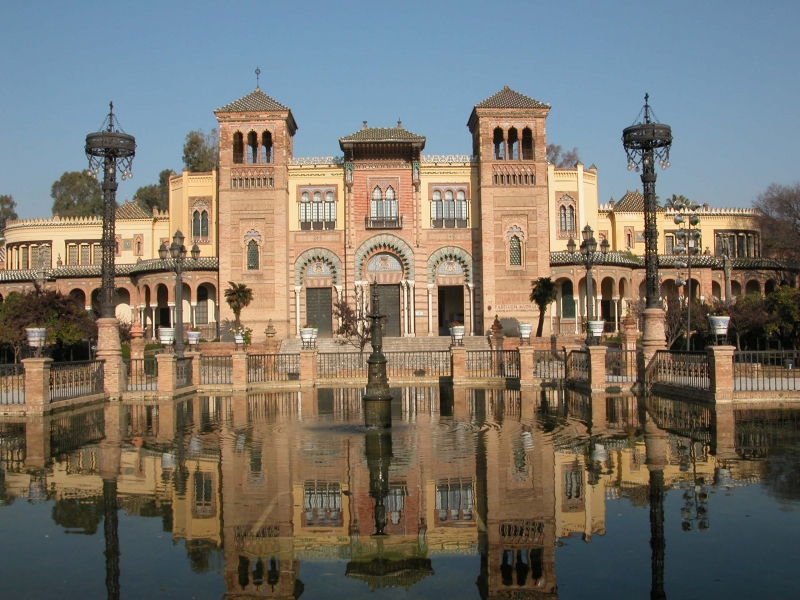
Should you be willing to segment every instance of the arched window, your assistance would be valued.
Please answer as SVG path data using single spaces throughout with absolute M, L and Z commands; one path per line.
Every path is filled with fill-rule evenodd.
M 248 152 L 247 163 L 258 163 L 258 138 L 257 134 L 253 131 L 248 133 Z
M 562 311 L 561 316 L 564 318 L 575 318 L 576 310 L 576 304 L 573 295 L 573 285 L 571 281 L 567 280 L 562 283 L 561 291 L 562 293 Z
M 321 192 L 317 191 L 313 193 L 313 199 L 311 207 L 312 209 L 312 229 L 318 230 L 323 228 L 323 215 L 322 196 Z
M 397 218 L 397 202 L 395 198 L 395 193 L 392 187 L 390 185 L 386 191 L 385 195 L 386 207 L 386 216 L 390 218 Z
M 200 286 L 197 290 L 197 304 L 195 310 L 195 323 L 199 325 L 206 324 L 208 323 L 208 291 L 206 287 Z
M 519 141 L 518 134 L 516 128 L 511 127 L 508 132 L 508 160 L 519 160 Z
M 567 214 L 565 205 L 559 208 L 559 231 L 568 231 L 567 224 Z
M 192 217 L 192 237 L 196 239 L 208 239 L 209 232 L 208 212 L 206 210 L 194 209 Z
M 300 226 L 301 230 L 311 230 L 311 215 L 310 194 L 306 192 L 301 193 L 300 210 Z
M 503 131 L 500 127 L 495 128 L 493 136 L 494 156 L 494 160 L 505 160 L 505 141 Z
M 265 131 L 262 133 L 261 162 L 264 163 L 269 163 L 273 162 L 273 158 L 272 137 L 270 131 Z
M 202 238 L 207 238 L 209 234 L 209 225 L 208 212 L 204 210 L 200 216 L 200 222 L 201 227 L 200 229 Z
M 200 228 L 201 230 L 200 221 L 200 213 L 197 209 L 193 212 L 192 223 L 192 237 L 196 238 L 200 237 Z
M 567 206 L 567 227 L 569 231 L 576 231 L 575 220 L 575 210 L 573 206 Z
M 335 197 L 332 191 L 328 191 L 325 195 L 324 215 L 323 216 L 325 224 L 325 229 L 335 229 L 336 213 Z
M 247 245 L 247 270 L 259 270 L 259 246 L 255 239 L 251 239 Z
M 233 138 L 233 162 L 239 164 L 244 163 L 244 149 L 243 134 L 240 132 L 235 132 Z
M 452 190 L 446 190 L 444 195 L 443 210 L 444 226 L 447 228 L 451 228 L 455 227 L 455 208 L 454 195 Z
M 509 264 L 512 266 L 522 266 L 522 255 L 521 242 L 519 236 L 513 235 L 509 241 Z
M 458 190 L 456 194 L 456 227 L 467 227 L 468 223 L 468 206 L 465 190 Z
M 443 227 L 443 208 L 441 191 L 435 189 L 432 194 L 431 209 L 432 227 L 437 228 Z
M 384 208 L 383 203 L 383 196 L 380 188 L 376 186 L 373 191 L 372 196 L 371 203 L 370 216 L 373 218 L 381 218 L 384 216 L 383 212 Z
M 530 128 L 527 127 L 523 129 L 522 140 L 522 160 L 534 160 L 534 148 L 533 141 L 532 132 Z

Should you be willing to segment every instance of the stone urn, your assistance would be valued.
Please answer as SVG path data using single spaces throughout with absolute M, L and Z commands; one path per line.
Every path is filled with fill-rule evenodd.
M 314 327 L 300 327 L 300 335 L 303 347 L 306 348 L 313 347 L 316 342 L 318 334 L 318 328 Z
M 588 331 L 590 336 L 597 338 L 601 337 L 605 326 L 605 321 L 601 320 L 593 320 L 587 322 Z
M 532 330 L 533 326 L 531 323 L 519 323 L 519 332 L 521 340 L 530 340 L 532 334 Z
M 196 346 L 199 342 L 201 335 L 201 331 L 191 331 L 191 330 L 187 332 L 187 336 L 188 342 L 190 346 Z
M 463 345 L 463 340 L 465 333 L 465 325 L 450 325 L 450 334 L 454 344 L 457 345 Z
M 45 346 L 46 340 L 46 328 L 42 327 L 28 327 L 26 330 L 28 345 L 33 348 L 41 348 Z
M 728 329 L 730 320 L 730 316 L 726 315 L 709 315 L 708 317 L 713 336 L 726 336 Z
M 175 330 L 171 327 L 162 327 L 164 326 L 158 328 L 159 341 L 162 346 L 166 346 L 174 344 L 174 336 Z

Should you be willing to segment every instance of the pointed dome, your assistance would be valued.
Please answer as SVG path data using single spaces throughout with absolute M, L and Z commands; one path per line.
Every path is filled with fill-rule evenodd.
M 215 110 L 214 112 L 253 112 L 273 110 L 279 110 L 284 111 L 289 109 L 262 92 L 260 88 L 256 88 L 253 92 L 237 100 Z
M 531 98 L 513 90 L 507 85 L 503 89 L 476 105 L 475 108 L 550 108 L 550 105 Z

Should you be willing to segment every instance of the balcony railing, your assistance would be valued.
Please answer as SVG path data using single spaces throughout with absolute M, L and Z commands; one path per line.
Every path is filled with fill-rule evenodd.
M 463 219 L 445 218 L 443 219 L 432 219 L 432 227 L 435 228 L 468 228 L 468 219 Z
M 379 217 L 365 216 L 365 225 L 366 229 L 402 229 L 402 216 L 388 217 Z

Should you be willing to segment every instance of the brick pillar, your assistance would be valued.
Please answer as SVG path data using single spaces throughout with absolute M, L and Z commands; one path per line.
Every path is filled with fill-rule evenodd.
M 201 372 L 200 359 L 201 355 L 200 352 L 194 351 L 184 352 L 184 358 L 191 359 L 191 385 L 198 386 L 201 384 Z
M 231 398 L 232 411 L 233 415 L 232 426 L 234 428 L 241 428 L 247 426 L 248 422 L 248 415 L 247 396 L 245 392 L 241 391 L 237 393 L 234 393 Z
M 50 403 L 50 368 L 53 361 L 49 358 L 29 358 L 22 361 L 24 367 L 25 387 L 25 402 L 26 406 L 32 407 L 32 412 L 42 412 Z
M 588 346 L 589 362 L 589 382 L 592 391 L 605 391 L 606 387 L 606 370 L 605 366 L 607 346 Z
M 158 426 L 156 438 L 159 443 L 169 443 L 174 440 L 176 423 L 175 420 L 175 404 L 170 400 L 158 404 Z
M 529 387 L 526 389 L 521 389 L 521 418 L 525 420 L 533 421 L 536 417 L 539 390 L 532 389 Z
M 247 357 L 246 351 L 238 350 L 232 352 L 232 390 L 242 391 L 247 389 L 248 378 Z
M 707 350 L 709 358 L 709 367 L 710 389 L 716 403 L 730 403 L 733 398 L 733 359 L 735 348 L 734 346 L 709 346 Z
M 714 438 L 715 446 L 714 451 L 717 461 L 732 460 L 738 458 L 735 448 L 735 422 L 732 402 L 718 405 L 712 414 L 714 427 Z
M 318 394 L 316 389 L 312 388 L 313 389 L 305 389 L 300 392 L 301 398 L 301 413 L 303 419 L 309 418 L 318 414 Z
M 317 357 L 318 353 L 316 349 L 310 349 L 306 350 L 300 350 L 300 356 L 299 360 L 300 364 L 300 378 L 301 386 L 313 386 L 317 378 Z
M 620 334 L 621 344 L 622 350 L 636 350 L 637 348 L 638 334 L 636 330 L 636 321 L 631 314 L 627 314 L 622 321 L 622 326 L 623 328 Z
M 98 334 L 97 359 L 105 361 L 103 367 L 104 392 L 108 394 L 111 399 L 120 398 L 127 385 L 125 367 L 122 358 L 119 334 L 119 325 L 117 319 L 113 318 L 101 318 L 97 320 Z
M 601 434 L 607 430 L 607 394 L 595 393 L 591 395 L 591 414 L 590 431 L 591 435 L 596 436 Z
M 466 360 L 466 347 L 455 346 L 450 348 L 451 354 L 451 368 L 453 383 L 463 382 L 467 377 Z
M 666 349 L 666 336 L 664 327 L 665 311 L 659 308 L 653 308 L 643 310 L 644 326 L 644 330 L 642 340 L 642 345 L 645 361 L 645 365 L 648 365 L 657 351 Z
M 453 414 L 456 419 L 463 420 L 469 417 L 469 412 L 467 404 L 467 388 L 463 387 L 456 387 L 453 391 L 454 400 L 453 409 Z
M 158 369 L 158 391 L 160 397 L 171 397 L 174 393 L 176 389 L 176 370 L 175 355 L 167 353 L 156 354 L 157 367 Z
M 520 359 L 520 386 L 530 386 L 534 385 L 534 355 L 535 349 L 531 346 L 521 346 L 518 348 Z
M 25 430 L 26 436 L 25 440 L 26 446 L 25 469 L 42 469 L 46 467 L 50 457 L 50 427 L 51 415 L 43 415 L 37 418 L 32 418 L 27 420 Z
M 104 414 L 104 438 L 99 444 L 100 450 L 99 472 L 103 480 L 109 480 L 114 479 L 120 474 L 121 460 L 121 443 L 122 439 L 121 420 L 121 413 L 122 407 L 121 403 L 106 403 L 103 408 Z

